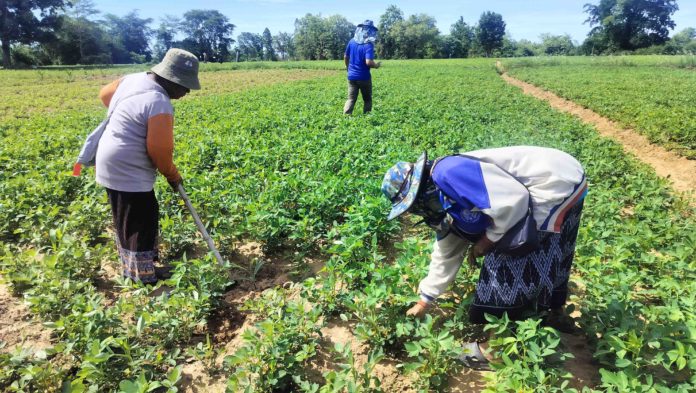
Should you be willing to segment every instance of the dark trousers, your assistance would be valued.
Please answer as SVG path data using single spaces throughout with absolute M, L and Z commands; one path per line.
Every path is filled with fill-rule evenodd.
M 544 310 L 560 308 L 565 304 L 568 294 L 568 281 L 572 265 L 583 206 L 582 200 L 568 212 L 562 225 L 560 233 L 540 232 L 540 248 L 525 256 L 513 257 L 494 250 L 485 257 L 478 281 L 474 300 L 469 309 L 470 322 L 476 324 L 486 324 L 485 313 L 500 317 L 506 312 L 511 320 L 520 320 Z
M 364 113 L 370 112 L 372 108 L 372 84 L 371 80 L 348 80 L 348 98 L 344 106 L 344 114 L 352 114 L 357 98 L 359 90 L 364 102 L 363 114 Z
M 158 225 L 159 207 L 154 191 L 144 192 L 126 192 L 114 190 L 106 189 L 111 206 L 119 254 L 123 267 L 124 276 L 135 281 L 141 281 L 145 283 L 152 283 L 157 281 L 154 264 L 158 259 Z

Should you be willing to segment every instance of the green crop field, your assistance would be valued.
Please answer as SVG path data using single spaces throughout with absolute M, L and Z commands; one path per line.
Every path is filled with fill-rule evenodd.
M 175 102 L 176 161 L 190 196 L 229 265 L 222 269 L 209 254 L 184 206 L 161 177 L 155 187 L 160 201 L 161 256 L 175 266 L 172 278 L 160 284 L 168 291 L 121 280 L 116 249 L 110 234 L 111 217 L 105 191 L 95 183 L 92 169 L 76 179 L 69 174 L 84 137 L 105 115 L 96 100 L 97 89 L 115 75 L 133 69 L 0 71 L 0 81 L 21 80 L 11 100 L 3 89 L 0 130 L 0 273 L 15 302 L 26 302 L 35 321 L 51 332 L 51 347 L 37 351 L 7 346 L 0 349 L 0 390 L 31 392 L 189 392 L 192 365 L 198 365 L 200 378 L 230 392 L 362 392 L 471 391 L 471 383 L 488 392 L 693 392 L 696 388 L 696 210 L 671 192 L 668 183 L 574 117 L 559 113 L 502 81 L 490 59 L 464 60 L 386 61 L 374 74 L 374 107 L 371 115 L 341 115 L 346 86 L 341 62 L 301 63 L 245 69 L 217 66 L 203 71 L 201 92 Z M 405 316 L 427 267 L 434 234 L 410 221 L 386 222 L 389 206 L 379 189 L 384 172 L 397 160 L 415 160 L 424 149 L 433 157 L 463 150 L 519 144 L 547 146 L 564 150 L 583 162 L 590 183 L 572 276 L 571 305 L 584 334 L 574 339 L 593 356 L 582 361 L 583 379 L 567 337 L 533 319 L 522 322 L 491 320 L 494 373 L 471 374 L 453 359 L 463 344 L 483 333 L 468 323 L 466 313 L 479 272 L 463 265 L 457 280 L 431 317 L 420 320 Z M 611 66 L 623 81 L 693 74 L 692 70 Z M 672 122 L 674 140 L 694 148 L 694 113 L 687 102 L 676 101 L 688 123 Z M 512 75 L 550 75 L 587 66 L 562 64 L 553 67 L 513 68 Z M 655 86 L 646 82 L 641 89 L 667 96 L 666 83 Z M 335 341 L 338 330 L 349 335 L 346 346 Z M 49 80 L 51 95 L 39 86 Z M 675 129 L 689 123 L 692 131 Z
M 590 109 L 627 127 L 633 128 L 648 137 L 651 142 L 661 144 L 690 159 L 696 159 L 696 108 L 694 104 L 696 87 L 696 57 L 633 56 L 631 57 L 603 58 L 572 57 L 555 59 L 525 59 L 505 61 L 504 65 L 512 76 L 544 88 Z

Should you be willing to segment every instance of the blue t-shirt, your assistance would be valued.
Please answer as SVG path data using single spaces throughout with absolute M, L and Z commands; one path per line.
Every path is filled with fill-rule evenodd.
M 345 54 L 349 59 L 348 70 L 348 80 L 371 80 L 370 68 L 366 65 L 366 60 L 374 60 L 374 47 L 373 43 L 359 44 L 352 39 L 351 39 L 346 47 Z

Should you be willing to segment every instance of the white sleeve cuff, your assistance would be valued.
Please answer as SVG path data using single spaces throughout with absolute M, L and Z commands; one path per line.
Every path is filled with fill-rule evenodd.
M 429 304 L 430 303 L 434 302 L 436 299 L 436 298 L 429 296 L 421 292 L 420 295 L 420 299 L 424 302 Z

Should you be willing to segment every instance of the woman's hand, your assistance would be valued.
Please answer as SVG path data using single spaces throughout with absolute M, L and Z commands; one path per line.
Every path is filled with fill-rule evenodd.
M 426 311 L 428 307 L 427 303 L 423 302 L 424 301 L 420 301 L 417 303 L 407 311 L 406 315 L 409 316 L 413 316 L 419 318 L 423 317 L 426 313 Z
M 473 268 L 478 268 L 477 262 L 476 260 L 476 256 L 474 256 L 474 248 L 472 245 L 469 249 L 467 256 L 467 261 L 469 265 Z
M 489 253 L 494 247 L 495 243 L 488 239 L 485 234 L 474 244 L 472 248 L 474 256 L 477 257 L 483 256 Z
M 183 184 L 183 180 L 181 176 L 177 176 L 179 177 L 175 180 L 171 181 L 168 180 L 168 182 L 170 186 L 174 192 L 177 192 L 178 185 Z
M 483 256 L 489 253 L 494 247 L 495 243 L 488 239 L 485 234 L 469 249 L 469 253 L 467 258 L 470 265 L 477 268 L 476 258 Z

